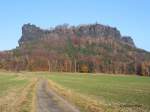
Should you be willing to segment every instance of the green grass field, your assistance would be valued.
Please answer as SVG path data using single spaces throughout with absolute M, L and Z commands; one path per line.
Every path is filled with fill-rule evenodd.
M 142 106 L 142 108 L 150 108 L 150 78 L 148 77 L 128 76 L 121 76 L 111 75 L 107 75 L 101 74 L 103 75 L 83 74 L 65 74 L 65 73 L 60 75 L 57 73 L 52 74 L 54 75 L 49 76 L 49 80 L 50 79 L 68 89 L 70 89 L 76 92 L 80 93 L 89 97 L 105 103 L 115 105 L 115 104 L 125 106 L 138 106 L 136 107 Z
M 62 87 L 66 90 L 70 90 L 78 94 L 94 100 L 95 101 L 100 102 L 105 105 L 110 105 L 120 107 L 126 109 L 122 111 L 119 112 L 128 112 L 126 108 L 130 107 L 133 109 L 129 111 L 132 112 L 134 109 L 134 112 L 149 112 L 150 110 L 150 79 L 149 77 L 129 76 L 118 75 L 96 74 L 92 74 L 70 73 L 59 73 L 37 72 L 26 72 L 16 73 L 4 72 L 0 72 L 0 105 L 5 103 L 9 103 L 14 100 L 12 97 L 16 98 L 16 99 L 20 97 L 22 93 L 21 92 L 26 86 L 33 82 L 31 79 L 38 78 L 36 79 L 44 78 L 48 79 L 52 81 Z M 31 94 L 35 91 L 31 88 L 33 88 L 33 84 L 30 88 L 29 86 L 26 93 L 26 99 L 28 99 L 24 106 L 23 106 L 27 112 L 31 107 L 31 102 L 32 98 Z M 83 112 L 86 112 L 88 111 L 85 111 L 83 108 Z M 29 98 L 28 96 L 30 96 L 30 100 Z
M 14 73 L 10 73 L 0 72 L 0 97 L 1 97 L 9 93 L 9 91 L 11 91 L 13 89 L 18 89 L 24 86 L 28 83 L 28 82 L 29 81 L 24 78 L 22 78 Z

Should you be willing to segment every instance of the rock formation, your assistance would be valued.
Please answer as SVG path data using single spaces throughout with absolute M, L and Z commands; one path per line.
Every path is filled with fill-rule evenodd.
M 0 57 L 4 57 L 0 59 L 0 67 L 10 70 L 27 70 L 36 71 L 40 70 L 66 72 L 98 72 L 109 73 L 118 74 L 116 73 L 123 74 L 130 74 L 145 75 L 150 76 L 150 53 L 142 49 L 136 48 L 135 44 L 133 40 L 130 36 L 122 36 L 119 30 L 116 28 L 99 24 L 95 23 L 97 24 L 93 24 L 74 26 L 70 26 L 66 24 L 57 26 L 54 28 L 44 30 L 34 25 L 28 24 L 23 25 L 22 30 L 22 35 L 19 41 L 19 47 L 10 51 L 6 53 L 0 53 Z

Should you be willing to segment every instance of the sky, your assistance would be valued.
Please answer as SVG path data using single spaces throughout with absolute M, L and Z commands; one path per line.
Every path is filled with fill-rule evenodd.
M 18 45 L 18 41 L 21 36 L 21 28 L 23 24 L 29 23 L 34 24 L 42 28 L 47 29 L 55 26 L 61 24 L 67 23 L 71 25 L 87 24 L 98 23 L 115 27 L 120 30 L 121 34 L 127 36 L 131 36 L 134 40 L 137 47 L 150 51 L 150 0 L 1 0 L 0 3 L 0 51 L 13 49 Z

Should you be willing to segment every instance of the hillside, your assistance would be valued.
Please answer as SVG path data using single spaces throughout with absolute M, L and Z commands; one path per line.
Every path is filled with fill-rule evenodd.
M 66 24 L 57 26 L 48 30 L 42 29 L 34 25 L 28 24 L 23 25 L 22 30 L 22 35 L 19 41 L 19 47 L 10 51 L 2 52 L 0 54 L 0 67 L 9 70 L 20 70 L 41 71 L 50 71 L 55 72 L 53 71 L 66 72 L 97 72 L 119 74 L 130 74 L 145 75 L 150 76 L 150 53 L 144 50 L 137 48 L 133 40 L 130 36 L 122 36 L 119 30 L 115 28 L 108 26 L 102 25 L 97 23 L 93 24 L 74 26 L 70 26 Z

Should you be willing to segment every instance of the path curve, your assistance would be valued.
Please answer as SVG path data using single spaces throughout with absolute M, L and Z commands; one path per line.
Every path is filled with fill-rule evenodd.
M 61 97 L 59 96 L 52 90 L 48 87 L 48 81 L 43 79 L 44 80 L 40 80 L 38 84 L 37 91 L 36 96 L 37 94 L 37 112 L 80 112 L 80 111 L 70 104 L 65 100 Z

